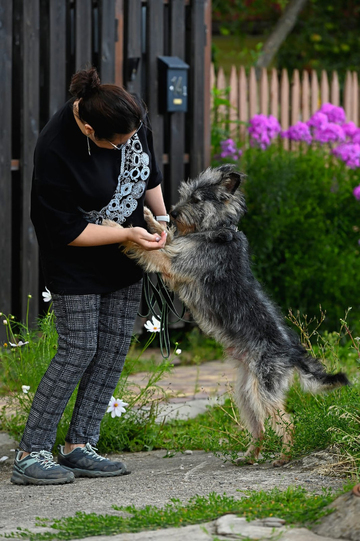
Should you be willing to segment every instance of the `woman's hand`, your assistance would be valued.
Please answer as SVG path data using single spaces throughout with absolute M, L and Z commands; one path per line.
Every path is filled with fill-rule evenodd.
M 147 250 L 157 250 L 162 248 L 165 246 L 167 234 L 164 230 L 161 235 L 157 233 L 153 234 L 150 233 L 143 228 L 139 227 L 135 227 L 131 228 L 127 228 L 123 231 L 126 231 L 128 235 L 128 240 L 140 245 Z

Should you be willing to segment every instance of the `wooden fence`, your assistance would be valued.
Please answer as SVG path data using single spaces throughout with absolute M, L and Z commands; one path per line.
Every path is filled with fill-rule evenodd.
M 210 119 L 208 113 L 210 105 L 211 17 L 211 0 L 2 0 L 0 7 L 0 119 L 0 311 L 13 314 L 24 321 L 28 294 L 32 296 L 30 308 L 30 321 L 34 321 L 39 312 L 40 295 L 43 285 L 39 271 L 37 242 L 29 215 L 33 152 L 39 132 L 48 120 L 68 98 L 68 89 L 71 75 L 76 71 L 90 65 L 96 66 L 104 83 L 114 82 L 140 94 L 147 104 L 154 133 L 156 157 L 164 173 L 165 196 L 168 204 L 176 199 L 178 183 L 184 178 L 195 175 L 210 162 Z M 161 113 L 159 105 L 157 55 L 178 56 L 189 64 L 188 98 L 189 108 L 187 113 Z M 4 327 L 0 325 L 0 339 L 4 337 Z
M 335 105 L 344 107 L 347 120 L 359 125 L 359 96 L 358 73 L 347 71 L 343 91 L 340 90 L 339 79 L 337 72 L 332 72 L 329 83 L 329 74 L 325 71 L 321 72 L 320 81 L 316 71 L 309 72 L 305 71 L 300 75 L 299 70 L 294 69 L 291 82 L 287 70 L 283 69 L 280 74 L 273 68 L 269 73 L 266 69 L 262 69 L 260 79 L 256 78 L 255 68 L 251 68 L 247 76 L 244 66 L 238 68 L 232 66 L 230 76 L 226 77 L 221 67 L 216 75 L 213 64 L 211 70 L 210 83 L 211 89 L 216 88 L 229 99 L 230 107 L 223 105 L 219 106 L 219 118 L 230 120 L 229 129 L 230 136 L 236 137 L 245 135 L 246 126 L 236 123 L 236 121 L 247 122 L 256 114 L 272 115 L 278 119 L 283 130 L 300 120 L 304 122 L 325 103 L 329 102 Z

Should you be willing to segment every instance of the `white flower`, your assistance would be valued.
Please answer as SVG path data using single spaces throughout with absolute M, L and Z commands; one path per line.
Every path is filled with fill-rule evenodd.
M 30 391 L 30 386 L 26 385 L 22 385 L 22 389 L 23 393 L 28 394 L 29 389 Z
M 175 350 L 175 354 L 178 355 L 180 355 L 182 352 L 183 351 L 179 348 Z
M 8 323 L 8 322 L 5 318 L 3 321 L 4 326 L 5 325 L 9 324 Z
M 148 320 L 144 325 L 148 332 L 160 332 L 160 328 L 161 324 L 160 321 L 153 316 L 152 317 L 152 321 Z
M 13 343 L 9 342 L 10 346 L 14 348 L 19 347 L 21 347 L 29 343 L 30 342 L 26 341 L 24 342 L 20 340 L 18 343 Z
M 45 287 L 45 291 L 42 292 L 43 301 L 46 302 L 50 302 L 52 300 L 52 296 L 50 291 L 49 291 L 47 287 Z
M 116 399 L 112 396 L 108 406 L 107 413 L 111 413 L 111 417 L 113 418 L 117 416 L 119 417 L 124 413 L 126 412 L 125 406 L 128 406 L 128 403 L 124 402 L 120 399 Z

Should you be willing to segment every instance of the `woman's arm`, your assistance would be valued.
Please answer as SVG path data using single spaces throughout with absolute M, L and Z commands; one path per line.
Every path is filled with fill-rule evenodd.
M 89 223 L 78 237 L 68 244 L 71 246 L 81 247 L 106 245 L 113 244 L 120 244 L 126 241 L 132 241 L 138 244 L 148 250 L 156 250 L 164 247 L 166 240 L 166 234 L 164 231 L 161 235 L 148 233 L 144 228 L 138 227 L 129 228 L 111 227 Z
M 155 216 L 160 216 L 167 215 L 167 213 L 164 201 L 161 186 L 160 184 L 154 188 L 147 190 L 145 197 L 145 202 Z M 159 221 L 162 224 L 166 225 L 168 223 Z

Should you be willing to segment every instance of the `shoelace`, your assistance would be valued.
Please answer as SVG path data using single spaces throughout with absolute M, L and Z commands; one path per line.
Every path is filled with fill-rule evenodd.
M 44 450 L 43 450 L 39 452 L 32 452 L 31 451 L 30 456 L 36 459 L 40 464 L 41 465 L 43 465 L 45 469 L 48 469 L 59 465 L 53 460 L 53 456 L 51 452 Z
M 102 460 L 106 460 L 105 458 L 96 453 L 97 449 L 98 448 L 92 447 L 88 442 L 85 447 L 83 449 L 85 453 L 93 458 L 101 461 Z

